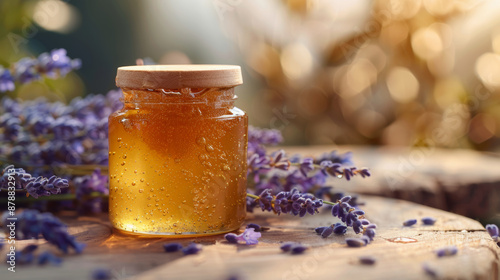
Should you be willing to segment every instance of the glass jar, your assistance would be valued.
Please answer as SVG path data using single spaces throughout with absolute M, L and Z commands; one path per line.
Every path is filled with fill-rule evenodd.
M 116 84 L 122 88 L 124 107 L 109 117 L 109 130 L 110 220 L 116 229 L 132 234 L 143 235 L 189 236 L 218 234 L 238 229 L 245 218 L 246 190 L 247 114 L 233 105 L 236 99 L 233 88 L 242 83 L 240 66 L 218 65 L 156 65 L 152 66 L 130 66 L 118 68 Z

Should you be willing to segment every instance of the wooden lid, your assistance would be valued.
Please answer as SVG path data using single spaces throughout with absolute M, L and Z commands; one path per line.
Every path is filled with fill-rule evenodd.
M 197 65 L 187 64 L 185 65 L 144 65 L 119 67 L 117 71 L 116 81 L 116 85 L 121 88 L 154 89 L 169 89 L 192 88 L 206 88 L 231 87 L 239 85 L 243 83 L 240 66 L 232 65 L 207 65 L 199 64 Z

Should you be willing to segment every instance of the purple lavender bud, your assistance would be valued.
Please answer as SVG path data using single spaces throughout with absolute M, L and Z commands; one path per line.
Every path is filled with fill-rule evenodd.
M 332 226 L 328 226 L 330 227 L 327 227 L 323 230 L 321 234 L 322 238 L 326 238 L 330 236 L 334 231 L 334 228 Z
M 255 232 L 261 232 L 262 230 L 260 225 L 253 223 L 251 223 L 247 225 L 246 228 L 254 228 Z
M 283 243 L 280 247 L 280 248 L 283 252 L 287 252 L 291 250 L 291 248 L 297 243 L 291 242 L 285 242 L 287 243 Z
M 367 228 L 365 231 L 365 234 L 368 238 L 369 236 L 369 238 L 372 242 L 376 234 L 376 231 L 375 230 L 371 228 Z
M 369 237 L 365 235 L 364 235 L 361 237 L 360 238 L 364 243 L 365 241 L 365 245 L 368 245 L 371 241 Z
M 334 225 L 333 232 L 334 233 L 338 235 L 342 235 L 345 234 L 347 230 L 347 226 L 344 225 L 340 223 L 337 223 Z
M 291 254 L 293 255 L 297 254 L 301 254 L 309 248 L 305 246 L 300 244 L 296 244 L 295 246 L 292 246 L 291 250 Z
M 376 263 L 376 259 L 374 257 L 370 256 L 363 256 L 359 257 L 359 260 L 361 264 L 366 265 L 374 265 Z
M 315 232 L 318 234 L 322 234 L 323 231 L 327 228 L 329 227 L 317 227 L 316 229 L 315 227 Z
M 314 170 L 314 163 L 312 158 L 304 158 L 301 164 L 300 165 L 300 170 L 304 177 L 307 177 L 307 175 L 310 171 Z
M 435 251 L 437 256 L 439 257 L 452 256 L 456 254 L 457 254 L 458 250 L 459 249 L 455 246 L 448 246 L 439 249 Z
M 434 225 L 436 221 L 436 219 L 431 217 L 425 217 L 421 219 L 422 223 L 425 225 Z
M 182 249 L 184 247 L 179 243 L 166 243 L 168 244 L 164 244 L 163 247 L 165 251 L 166 252 L 170 253 L 171 252 L 176 252 Z
M 376 229 L 377 227 L 377 225 L 375 224 L 370 224 L 365 228 L 369 229 L 368 228 Z
M 0 68 L 0 92 L 13 91 L 15 88 L 14 79 L 11 74 L 9 70 L 4 68 L 1 65 Z
M 238 243 L 238 235 L 237 235 L 233 233 L 229 233 L 225 235 L 224 234 L 225 239 L 230 243 Z
M 28 264 L 32 263 L 34 259 L 34 255 L 31 253 L 23 253 L 20 251 L 15 251 L 15 256 L 16 264 Z M 7 255 L 6 261 L 8 262 L 10 257 L 8 256 Z
M 353 171 L 352 169 L 347 169 L 347 168 L 343 170 L 343 174 L 346 180 L 349 181 L 351 178 L 352 177 L 354 176 Z
M 111 280 L 113 277 L 113 275 L 110 269 L 104 268 L 98 268 L 92 271 L 92 279 L 95 280 Z
M 22 255 L 23 254 L 30 254 L 34 252 L 38 247 L 38 245 L 34 244 L 30 244 L 26 246 L 21 250 Z
M 424 270 L 426 274 L 434 278 L 438 276 L 438 274 L 436 270 L 428 265 L 427 263 L 423 263 L 422 265 L 422 269 Z
M 487 226 L 486 224 L 486 229 L 490 236 L 494 238 L 497 237 L 499 237 L 499 230 L 498 226 L 497 226 L 494 224 L 488 224 Z
M 415 225 L 417 222 L 417 220 L 415 219 L 411 219 L 406 221 L 403 223 L 403 226 L 408 227 Z
M 335 204 L 332 208 L 332 216 L 333 216 L 337 217 L 339 214 L 340 209 L 341 211 L 339 204 Z
M 351 196 L 346 196 L 341 199 L 340 200 L 341 203 L 345 203 L 349 202 L 352 198 Z
M 362 224 L 359 220 L 356 220 L 352 225 L 353 229 L 356 234 L 360 233 L 363 229 Z
M 191 243 L 190 244 L 182 249 L 182 251 L 184 254 L 185 255 L 189 255 L 196 254 L 203 249 L 201 244 Z
M 284 159 L 285 153 L 286 152 L 282 149 L 278 151 L 277 151 L 273 161 L 274 163 L 278 163 L 283 157 Z
M 77 242 L 74 237 L 68 234 L 66 225 L 63 224 L 60 220 L 49 213 L 40 214 L 37 210 L 27 209 L 16 215 L 18 225 L 16 228 L 16 237 L 22 239 L 39 238 L 40 233 L 49 243 L 56 245 L 63 252 L 67 253 L 69 248 L 73 248 L 77 253 L 81 253 L 85 246 L 85 244 Z M 6 220 L 7 216 L 2 217 L 4 224 Z
M 361 247 L 366 246 L 366 242 L 362 239 L 358 238 L 346 238 L 345 240 L 347 245 L 350 247 Z
M 369 170 L 365 168 L 362 169 L 357 171 L 359 172 L 356 174 L 360 174 L 362 177 L 363 178 L 372 176 L 371 175 L 371 174 Z
M 59 265 L 62 263 L 62 259 L 56 256 L 49 251 L 46 251 L 38 255 L 38 265 L 43 265 L 48 264 Z
M 354 214 L 360 216 L 365 215 L 365 212 L 361 210 L 356 210 L 352 212 Z

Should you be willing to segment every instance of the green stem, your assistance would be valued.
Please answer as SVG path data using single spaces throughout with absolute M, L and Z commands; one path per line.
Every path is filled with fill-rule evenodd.
M 260 197 L 258 196 L 253 194 L 247 193 L 247 196 L 252 198 L 257 199 Z
M 336 202 L 324 201 L 322 202 L 325 204 L 332 205 L 333 206 L 339 203 Z

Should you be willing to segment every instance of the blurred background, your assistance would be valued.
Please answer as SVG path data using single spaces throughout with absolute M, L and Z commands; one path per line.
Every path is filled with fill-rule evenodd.
M 117 1 L 0 0 L 0 64 L 6 67 L 27 55 L 37 56 L 43 52 L 58 48 L 66 48 L 70 57 L 82 59 L 82 68 L 58 80 L 46 80 L 19 86 L 11 95 L 26 99 L 44 96 L 52 100 L 67 101 L 76 96 L 92 93 L 105 93 L 115 87 L 114 82 L 117 67 L 134 64 L 137 58 L 148 58 L 161 64 L 202 63 L 242 65 L 245 84 L 236 89 L 239 96 L 237 106 L 247 111 L 252 125 L 282 130 L 288 145 L 325 144 L 394 145 L 403 146 L 431 146 L 474 149 L 484 151 L 500 151 L 500 0 L 253 0 L 139 1 L 123 0 Z

